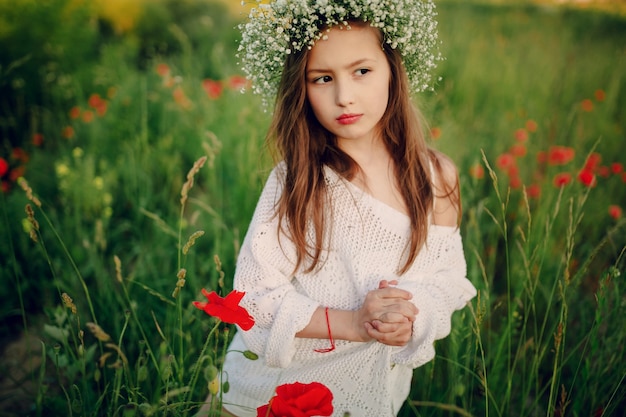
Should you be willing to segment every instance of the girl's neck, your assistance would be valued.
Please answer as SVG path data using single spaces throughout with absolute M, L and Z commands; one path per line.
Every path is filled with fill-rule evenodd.
M 341 140 L 338 145 L 348 155 L 362 168 L 377 166 L 381 164 L 386 166 L 390 160 L 390 156 L 382 140 L 376 137 L 369 138 L 364 138 L 357 140 Z
M 348 154 L 359 166 L 359 170 L 351 182 L 377 199 L 399 211 L 406 214 L 407 210 L 403 197 L 399 190 L 399 185 L 395 173 L 395 169 L 393 161 L 388 151 L 381 140 L 373 140 L 367 142 L 363 141 L 347 143 L 351 146 L 342 146 L 342 150 Z

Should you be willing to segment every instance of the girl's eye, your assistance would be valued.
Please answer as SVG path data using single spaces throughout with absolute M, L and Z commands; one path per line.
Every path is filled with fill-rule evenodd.
M 319 77 L 313 80 L 314 83 L 318 84 L 322 84 L 330 82 L 332 79 L 330 76 L 326 75 L 325 76 Z
M 356 70 L 357 75 L 364 75 L 371 71 L 370 70 L 365 68 L 361 68 L 361 69 Z

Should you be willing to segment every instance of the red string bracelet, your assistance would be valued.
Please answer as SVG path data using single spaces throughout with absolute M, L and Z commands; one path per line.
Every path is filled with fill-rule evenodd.
M 332 351 L 336 348 L 334 340 L 332 335 L 328 312 L 329 308 L 327 306 L 325 309 L 325 313 L 328 332 L 329 339 L 330 343 L 330 347 L 329 348 L 321 349 L 316 349 L 313 351 L 320 353 L 327 353 Z

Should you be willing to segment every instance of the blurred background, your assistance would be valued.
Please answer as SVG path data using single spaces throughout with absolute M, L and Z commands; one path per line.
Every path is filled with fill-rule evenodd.
M 190 307 L 202 288 L 230 291 L 238 249 L 272 162 L 263 145 L 270 116 L 250 92 L 237 62 L 238 26 L 251 6 L 235 0 L 0 0 L 0 307 L 0 415 L 191 415 L 215 375 L 186 379 L 205 364 L 202 347 L 213 324 Z M 455 317 L 458 330 L 440 344 L 436 361 L 416 371 L 414 388 L 402 415 L 617 416 L 626 404 L 623 316 L 626 311 L 624 276 L 626 237 L 626 0 L 442 1 L 437 2 L 444 60 L 437 69 L 440 80 L 435 90 L 414 98 L 429 124 L 432 145 L 450 155 L 460 170 L 464 213 L 462 227 L 470 277 L 481 292 L 469 311 Z M 220 324 L 209 361 L 217 370 L 232 329 Z M 95 322 L 113 337 L 114 349 L 85 326 Z M 171 389 L 184 390 L 184 399 L 172 400 Z M 202 167 L 192 168 L 201 157 L 207 158 Z M 182 186 L 195 179 L 187 195 Z

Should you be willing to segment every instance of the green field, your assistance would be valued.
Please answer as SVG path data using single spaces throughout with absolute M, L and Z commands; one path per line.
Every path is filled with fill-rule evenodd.
M 189 0 L 141 2 L 141 9 L 111 15 L 93 2 L 66 0 L 0 2 L 0 280 L 0 344 L 5 359 L 0 362 L 0 416 L 192 416 L 219 372 L 224 350 L 234 328 L 202 313 L 192 305 L 204 287 L 224 295 L 230 290 L 238 249 L 272 161 L 263 146 L 270 115 L 261 111 L 258 98 L 239 91 L 242 82 L 235 58 L 238 15 L 228 12 L 223 4 Z M 625 317 L 626 213 L 626 19 L 617 15 L 561 7 L 439 1 L 441 48 L 446 58 L 438 67 L 439 85 L 415 99 L 429 123 L 434 146 L 450 155 L 460 168 L 463 202 L 462 225 L 469 277 L 480 292 L 469 307 L 455 315 L 452 335 L 438 343 L 436 360 L 416 370 L 411 395 L 401 416 L 617 416 L 626 405 Z

